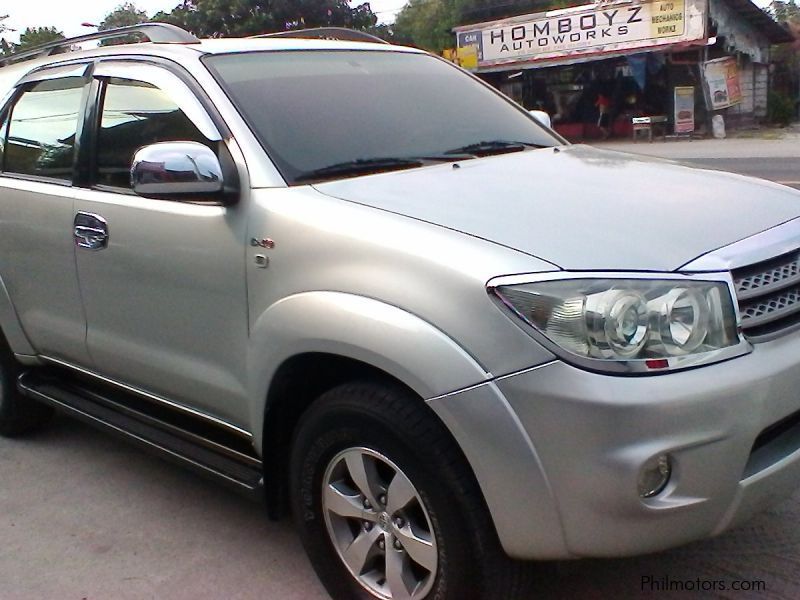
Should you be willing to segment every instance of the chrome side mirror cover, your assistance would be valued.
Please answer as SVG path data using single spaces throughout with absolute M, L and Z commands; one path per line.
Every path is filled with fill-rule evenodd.
M 146 197 L 168 199 L 202 200 L 221 199 L 225 189 L 225 180 L 222 166 L 218 157 L 210 148 L 199 142 L 160 142 L 143 147 L 135 153 L 131 169 L 131 187 L 136 194 Z

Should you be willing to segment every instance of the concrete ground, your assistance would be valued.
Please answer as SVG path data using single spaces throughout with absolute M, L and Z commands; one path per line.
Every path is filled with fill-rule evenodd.
M 733 137 L 719 140 L 715 139 L 690 140 L 686 139 L 635 143 L 629 140 L 616 140 L 596 143 L 592 143 L 593 146 L 628 152 L 638 153 L 670 159 L 713 158 L 717 159 L 736 158 L 800 158 L 800 130 L 793 129 L 784 130 L 781 134 L 768 133 L 763 137 L 750 136 L 744 137 Z
M 771 129 L 753 132 L 742 132 L 741 137 L 724 139 L 684 140 L 645 142 L 634 143 L 629 140 L 617 140 L 592 144 L 596 147 L 663 158 L 682 162 L 701 167 L 733 172 L 745 175 L 766 179 L 800 189 L 800 126 L 791 129 L 777 130 Z
M 221 487 L 68 418 L 61 417 L 50 428 L 27 440 L 0 439 L 0 600 L 150 600 L 261 599 L 308 600 L 327 597 L 313 573 L 290 523 L 268 521 L 261 506 Z
M 0 439 L 0 599 L 5 600 L 247 600 L 313 600 L 327 597 L 314 575 L 289 522 L 268 522 L 260 506 L 182 469 L 63 416 L 46 431 L 25 440 Z M 580 561 L 533 567 L 540 580 L 534 597 L 545 600 L 626 598 L 694 598 L 686 592 L 662 592 L 652 587 L 667 578 L 685 585 L 719 581 L 728 588 L 701 597 L 741 599 L 748 598 L 792 599 L 800 597 L 800 492 L 741 528 L 720 537 L 663 553 L 628 559 Z M 760 593 L 729 590 L 739 579 L 767 588 Z

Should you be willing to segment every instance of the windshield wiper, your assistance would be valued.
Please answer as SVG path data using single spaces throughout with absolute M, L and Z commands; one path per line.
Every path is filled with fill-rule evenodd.
M 358 175 L 419 167 L 424 164 L 424 160 L 415 158 L 403 158 L 381 157 L 380 158 L 358 159 L 334 164 L 303 173 L 295 178 L 296 181 L 320 180 L 338 176 Z
M 449 150 L 443 154 L 471 154 L 481 156 L 487 156 L 493 154 L 497 154 L 522 151 L 528 148 L 543 148 L 548 146 L 522 141 L 500 140 L 492 140 L 490 141 L 482 141 Z

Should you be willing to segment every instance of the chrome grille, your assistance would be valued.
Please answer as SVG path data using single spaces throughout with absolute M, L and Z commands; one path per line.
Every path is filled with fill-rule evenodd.
M 733 271 L 734 286 L 736 291 L 744 333 L 752 337 L 776 334 L 800 321 L 800 251 L 794 251 L 773 259 L 738 269 Z

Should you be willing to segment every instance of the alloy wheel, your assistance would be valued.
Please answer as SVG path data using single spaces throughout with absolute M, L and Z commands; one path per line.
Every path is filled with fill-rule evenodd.
M 402 599 L 421 600 L 431 589 L 436 577 L 438 562 L 438 553 L 434 530 L 427 510 L 417 489 L 403 471 L 388 458 L 368 448 L 358 447 L 339 452 L 330 462 L 323 477 L 322 488 L 322 506 L 328 533 L 335 549 L 348 570 L 367 591 L 377 598 L 396 600 Z

